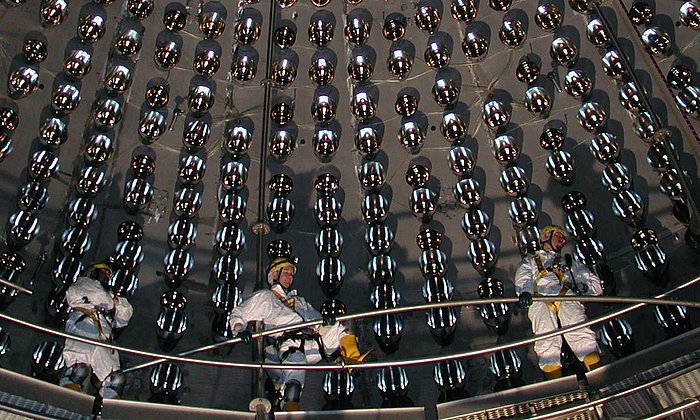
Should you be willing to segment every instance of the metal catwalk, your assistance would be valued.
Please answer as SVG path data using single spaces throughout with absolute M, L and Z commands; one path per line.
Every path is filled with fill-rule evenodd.
M 570 231 L 567 250 L 576 260 L 613 275 L 606 291 L 620 296 L 653 297 L 700 274 L 696 251 L 700 226 L 693 197 L 697 197 L 700 96 L 697 67 L 700 13 L 695 2 L 649 1 L 498 0 L 312 2 L 122 1 L 3 1 L 1 36 L 4 87 L 0 113 L 0 188 L 6 245 L 0 261 L 1 278 L 31 290 L 31 296 L 2 289 L 3 314 L 60 329 L 67 312 L 60 295 L 85 265 L 111 256 L 121 268 L 114 281 L 132 293 L 134 317 L 116 344 L 149 352 L 176 354 L 230 338 L 225 326 L 227 311 L 263 284 L 269 244 L 279 251 L 289 244 L 300 261 L 295 288 L 318 308 L 333 297 L 347 305 L 348 314 L 438 301 L 478 299 L 486 291 L 515 297 L 512 278 L 524 254 L 532 251 L 539 227 L 555 223 Z M 365 347 L 374 346 L 380 362 L 435 357 L 485 348 L 531 336 L 529 320 L 512 306 L 492 304 L 359 319 L 351 325 Z M 498 385 L 487 354 L 439 365 L 432 363 L 405 366 L 407 396 L 418 407 L 432 407 L 440 400 L 489 394 Z M 253 370 L 177 364 L 183 375 L 178 397 L 185 406 L 244 411 L 256 391 Z M 32 352 L 44 342 L 63 342 L 4 321 L 0 325 L 11 351 L 0 358 L 1 367 L 31 376 Z M 637 350 L 647 348 L 668 338 L 650 305 L 623 317 L 632 326 Z M 381 408 L 381 369 L 366 369 L 353 375 L 353 407 Z M 128 372 L 124 400 L 145 401 L 151 398 L 151 367 Z M 328 405 L 323 388 L 325 371 L 309 371 L 301 409 L 319 410 Z M 193 356 L 219 361 L 252 362 L 252 348 L 237 344 Z M 516 348 L 525 385 L 542 380 L 531 345 Z M 149 360 L 123 353 L 120 360 L 126 371 Z M 699 288 L 690 286 L 672 298 L 697 302 Z M 590 302 L 589 319 L 619 307 Z M 674 307 L 665 317 L 694 315 Z M 604 364 L 616 358 L 606 349 Z

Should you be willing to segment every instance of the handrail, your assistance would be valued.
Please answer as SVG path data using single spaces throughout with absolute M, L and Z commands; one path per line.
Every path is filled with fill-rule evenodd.
M 665 376 L 636 386 L 596 400 L 573 406 L 557 411 L 531 417 L 527 417 L 530 419 L 534 419 L 541 420 L 553 418 L 565 415 L 604 404 L 615 399 L 621 398 L 652 387 L 668 381 L 693 371 L 700 368 L 700 363 L 696 363 Z
M 4 286 L 12 288 L 22 293 L 30 296 L 33 295 L 33 291 L 17 284 L 0 278 L 0 284 Z
M 596 324 L 632 311 L 648 304 L 683 305 L 696 308 L 700 307 L 700 302 L 666 300 L 662 299 L 670 294 L 688 287 L 700 281 L 700 275 L 663 293 L 652 298 L 565 296 L 556 298 L 562 301 L 579 301 L 613 303 L 617 301 L 638 303 L 574 325 L 547 333 L 486 348 L 441 356 L 386 362 L 376 362 L 353 365 L 353 369 L 366 369 L 425 364 L 477 356 L 533 343 L 542 339 L 558 336 L 580 328 Z M 129 372 L 169 361 L 223 367 L 255 369 L 260 368 L 270 369 L 307 370 L 343 370 L 347 366 L 322 364 L 312 365 L 292 365 L 277 363 L 252 363 L 228 362 L 189 358 L 144 351 L 120 346 L 70 334 L 13 317 L 0 312 L 0 318 L 44 333 L 144 357 L 157 359 L 123 370 Z M 379 310 L 338 317 L 338 321 L 342 321 L 385 314 L 423 310 L 434 308 L 516 302 L 518 298 L 501 298 L 497 299 L 480 299 L 435 303 Z M 317 320 L 264 331 L 253 334 L 256 338 L 295 329 L 314 326 L 323 321 Z M 239 342 L 240 338 L 234 338 L 221 342 L 188 351 L 192 354 Z M 532 301 L 546 301 L 552 298 L 536 297 Z

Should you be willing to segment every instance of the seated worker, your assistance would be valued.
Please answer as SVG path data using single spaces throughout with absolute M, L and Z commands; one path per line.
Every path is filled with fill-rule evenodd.
M 533 333 L 537 335 L 547 333 L 559 328 L 558 321 L 565 327 L 586 321 L 585 307 L 582 303 L 574 301 L 557 301 L 556 296 L 587 295 L 599 296 L 602 292 L 601 280 L 584 265 L 574 262 L 568 267 L 561 263 L 561 251 L 566 241 L 566 232 L 560 226 L 550 225 L 542 229 L 540 239 L 542 250 L 525 257 L 515 274 L 514 281 L 516 292 L 519 297 L 519 307 L 523 309 L 528 308 L 528 316 L 531 321 Z M 596 339 L 596 334 L 590 328 L 586 327 L 563 334 L 568 344 L 578 359 L 583 362 L 585 368 L 589 371 L 600 365 L 600 352 Z M 536 341 L 534 347 L 540 367 L 546 379 L 561 378 L 562 370 L 560 357 L 563 337 L 559 336 Z M 553 296 L 552 301 L 542 302 L 532 302 L 532 296 Z
M 322 319 L 321 314 L 292 288 L 296 271 L 296 264 L 288 258 L 276 258 L 268 265 L 267 278 L 269 289 L 256 291 L 240 305 L 232 310 L 230 320 L 231 329 L 243 342 L 250 343 L 253 335 L 246 329 L 249 322 L 256 321 L 264 322 L 266 328 L 278 328 L 303 322 Z M 323 317 L 323 325 L 305 329 L 290 331 L 274 336 L 274 343 L 265 347 L 265 361 L 274 363 L 297 364 L 313 364 L 328 358 L 339 349 L 341 356 L 346 363 L 360 363 L 372 352 L 361 353 L 358 348 L 356 337 L 348 333 L 347 329 L 332 316 Z M 306 374 L 305 370 L 293 370 L 275 369 L 266 371 L 268 376 L 277 391 L 281 409 L 285 411 L 295 411 L 299 409 L 300 397 Z
M 96 263 L 87 268 L 84 275 L 69 287 L 66 293 L 67 304 L 73 309 L 66 323 L 65 331 L 71 334 L 109 343 L 113 342 L 113 328 L 121 328 L 127 326 L 133 314 L 133 308 L 126 298 L 117 296 L 113 292 L 106 290 L 105 286 L 112 274 L 111 268 L 105 263 Z M 99 382 L 99 395 L 105 398 L 119 398 L 125 383 L 125 377 L 120 368 L 119 354 L 113 350 L 73 340 L 66 339 L 63 351 L 63 355 L 67 368 L 59 384 L 64 387 L 78 391 L 82 390 L 84 381 L 93 373 Z

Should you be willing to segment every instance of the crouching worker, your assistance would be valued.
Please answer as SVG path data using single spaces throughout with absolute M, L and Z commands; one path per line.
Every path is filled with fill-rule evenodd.
M 133 308 L 126 298 L 117 296 L 105 288 L 112 273 L 111 267 L 103 263 L 96 263 L 87 268 L 84 276 L 79 277 L 77 281 L 68 288 L 66 295 L 67 304 L 73 309 L 66 323 L 65 329 L 67 333 L 108 343 L 113 343 L 113 329 L 127 326 L 133 314 Z M 67 368 L 64 376 L 60 381 L 61 386 L 81 392 L 85 380 L 93 373 L 99 383 L 99 395 L 103 398 L 119 398 L 125 383 L 125 376 L 120 369 L 119 354 L 113 350 L 73 340 L 66 339 L 63 354 Z
M 240 305 L 232 310 L 230 321 L 231 329 L 244 343 L 252 342 L 252 333 L 246 329 L 249 322 L 259 321 L 264 323 L 265 328 L 277 328 L 315 320 L 323 319 L 323 325 L 299 330 L 288 331 L 273 337 L 274 342 L 265 348 L 266 362 L 289 364 L 314 364 L 324 360 L 330 360 L 337 351 L 346 363 L 361 363 L 372 351 L 361 353 L 358 348 L 356 337 L 348 333 L 347 329 L 332 316 L 322 317 L 318 311 L 292 288 L 297 265 L 291 260 L 286 258 L 276 258 L 269 264 L 267 271 L 268 290 L 261 290 L 254 293 Z M 294 370 L 274 369 L 266 372 L 277 391 L 280 408 L 285 411 L 295 411 L 299 409 L 300 397 L 306 374 L 305 370 Z
M 576 301 L 557 301 L 557 296 L 588 295 L 599 295 L 603 292 L 600 279 L 584 265 L 574 262 L 568 254 L 565 259 L 566 264 L 561 261 L 561 251 L 566 242 L 566 233 L 561 226 L 550 225 L 542 229 L 540 239 L 542 249 L 533 255 L 525 257 L 514 278 L 515 290 L 519 297 L 518 306 L 522 309 L 528 309 L 528 316 L 531 321 L 533 333 L 537 335 L 546 333 L 559 329 L 559 321 L 564 328 L 587 321 L 584 304 Z M 590 328 L 586 327 L 563 334 L 570 348 L 588 371 L 600 366 L 600 352 L 596 339 L 596 334 Z M 562 376 L 561 354 L 562 335 L 536 341 L 534 347 L 540 368 L 546 379 L 554 379 Z M 551 296 L 553 300 L 533 302 L 532 296 Z

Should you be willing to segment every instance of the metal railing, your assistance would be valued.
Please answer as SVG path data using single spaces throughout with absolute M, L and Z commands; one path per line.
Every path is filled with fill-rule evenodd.
M 673 293 L 691 286 L 700 281 L 700 275 L 667 291 L 652 298 L 619 297 L 568 296 L 556 297 L 560 301 L 572 301 L 606 303 L 632 303 L 634 304 L 588 320 L 584 322 L 543 334 L 481 349 L 445 355 L 384 362 L 373 362 L 353 365 L 353 369 L 372 369 L 397 366 L 417 365 L 478 356 L 530 344 L 542 339 L 558 336 L 580 328 L 597 324 L 635 310 L 649 304 L 664 305 L 681 305 L 692 308 L 700 308 L 700 302 L 663 299 Z M 1 313 L 1 319 L 48 334 L 143 357 L 155 359 L 123 370 L 129 372 L 170 361 L 220 367 L 254 369 L 278 369 L 282 368 L 290 370 L 342 370 L 347 368 L 344 364 L 336 365 L 325 364 L 305 365 L 293 365 L 277 363 L 253 363 L 229 362 L 183 357 L 201 352 L 240 342 L 239 337 L 190 350 L 175 356 L 139 350 L 98 341 L 42 326 Z M 497 299 L 476 299 L 426 304 L 372 311 L 337 317 L 339 322 L 393 313 L 409 312 L 437 308 L 481 305 L 495 303 L 516 303 L 518 298 L 499 298 Z M 253 334 L 254 338 L 280 334 L 286 331 L 315 326 L 321 324 L 323 320 L 316 320 L 268 330 Z M 534 297 L 532 301 L 551 301 L 551 297 Z

